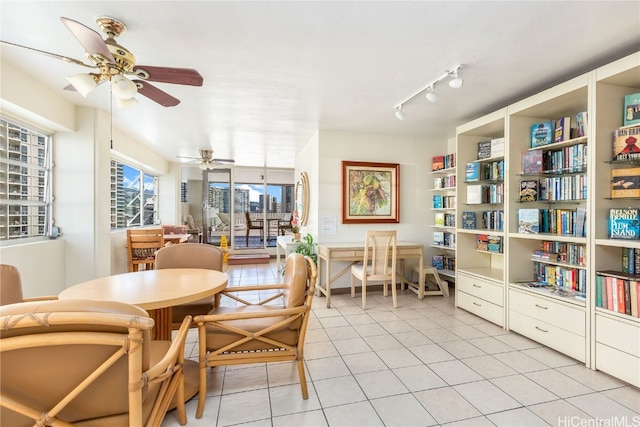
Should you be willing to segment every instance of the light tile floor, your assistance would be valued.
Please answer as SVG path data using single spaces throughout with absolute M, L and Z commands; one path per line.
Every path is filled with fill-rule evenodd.
M 295 363 L 281 363 L 216 368 L 210 372 L 204 417 L 195 419 L 197 396 L 187 403 L 188 426 L 450 426 L 557 426 L 562 427 L 595 426 L 640 426 L 640 390 L 603 373 L 590 370 L 579 362 L 455 307 L 453 297 L 425 297 L 421 302 L 413 292 L 399 292 L 398 307 L 394 311 L 390 297 L 383 297 L 380 292 L 370 292 L 367 297 L 367 310 L 362 310 L 360 295 L 332 295 L 332 308 L 327 309 L 325 297 L 315 298 L 305 346 L 305 359 L 310 399 L 302 399 Z M 268 283 L 278 283 L 275 263 L 268 264 L 228 266 L 229 285 Z M 186 357 L 197 361 L 197 332 L 192 330 L 187 341 Z M 163 427 L 179 426 L 175 410 L 166 415 Z

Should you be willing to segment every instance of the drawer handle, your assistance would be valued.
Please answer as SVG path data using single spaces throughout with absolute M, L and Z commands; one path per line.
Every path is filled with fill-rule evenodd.
M 472 303 L 475 305 L 481 307 L 481 304 L 479 304 L 475 302 Z
M 475 284 L 474 284 L 471 286 L 478 288 L 482 288 L 482 286 Z
M 549 330 L 545 330 L 537 326 L 535 326 L 535 330 L 536 329 L 545 333 L 549 332 L 547 331 Z
M 536 307 L 547 310 L 548 308 L 549 307 L 542 306 L 538 304 L 535 304 Z

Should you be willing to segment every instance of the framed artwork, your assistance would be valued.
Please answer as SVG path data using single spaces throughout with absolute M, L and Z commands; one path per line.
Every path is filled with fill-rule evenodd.
M 393 163 L 381 163 L 342 161 L 342 223 L 399 223 L 399 173 L 400 165 Z

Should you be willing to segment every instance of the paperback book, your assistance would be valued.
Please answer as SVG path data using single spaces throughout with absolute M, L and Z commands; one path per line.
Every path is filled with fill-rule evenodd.
M 613 148 L 613 155 L 612 160 L 629 160 L 640 159 L 640 125 L 617 129 L 614 131 Z
M 436 209 L 442 209 L 443 207 L 443 196 L 440 194 L 437 194 L 433 195 L 433 208 Z
M 575 136 L 576 138 L 580 137 L 583 137 L 587 135 L 587 112 L 580 112 L 576 114 L 576 119 Z
M 445 264 L 444 255 L 436 255 L 432 256 L 432 267 L 438 270 L 440 270 L 444 269 Z
M 438 212 L 434 214 L 434 224 L 437 226 L 445 226 L 445 214 L 446 213 Z
M 478 181 L 480 176 L 480 164 L 477 162 L 471 162 L 466 164 L 466 171 L 465 180 L 468 181 Z
M 611 198 L 632 197 L 640 197 L 640 167 L 636 167 L 632 168 L 627 168 L 611 169 Z
M 433 156 L 432 159 L 432 171 L 436 171 L 444 169 L 444 158 L 443 154 L 438 156 Z
M 539 123 L 533 124 L 531 128 L 531 148 L 534 148 L 547 145 L 553 143 L 553 125 L 551 121 L 546 121 Z
M 495 138 L 491 140 L 491 158 L 502 157 L 504 156 L 505 142 L 505 138 L 501 137 L 503 138 Z
M 482 185 L 478 184 L 476 185 L 468 185 L 466 191 L 467 189 L 467 204 L 481 204 L 482 202 Z
M 624 101 L 624 126 L 640 123 L 640 93 L 633 93 L 625 96 Z
M 463 211 L 462 214 L 462 225 L 464 229 L 476 229 L 476 212 L 472 211 Z
M 526 234 L 535 234 L 539 233 L 540 213 L 538 209 L 518 209 L 518 232 Z
M 529 150 L 522 153 L 522 170 L 523 174 L 539 174 L 543 172 L 543 151 L 539 149 L 535 150 Z
M 609 237 L 613 239 L 636 240 L 640 240 L 640 208 L 609 208 L 608 231 Z
M 491 152 L 491 141 L 481 141 L 477 143 L 477 159 L 480 160 L 486 159 L 492 157 Z
M 562 117 L 554 121 L 554 127 L 553 142 L 556 143 L 571 139 L 570 138 L 570 130 L 571 132 L 570 123 L 570 117 Z
M 520 183 L 519 202 L 532 202 L 538 200 L 538 186 L 539 184 L 537 180 L 521 180 Z

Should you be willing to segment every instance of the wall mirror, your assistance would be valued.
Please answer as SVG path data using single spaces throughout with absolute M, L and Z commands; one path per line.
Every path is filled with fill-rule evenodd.
M 306 172 L 302 172 L 300 180 L 296 182 L 295 195 L 295 202 L 299 217 L 301 226 L 305 226 L 307 225 L 309 210 L 309 185 L 308 176 Z

